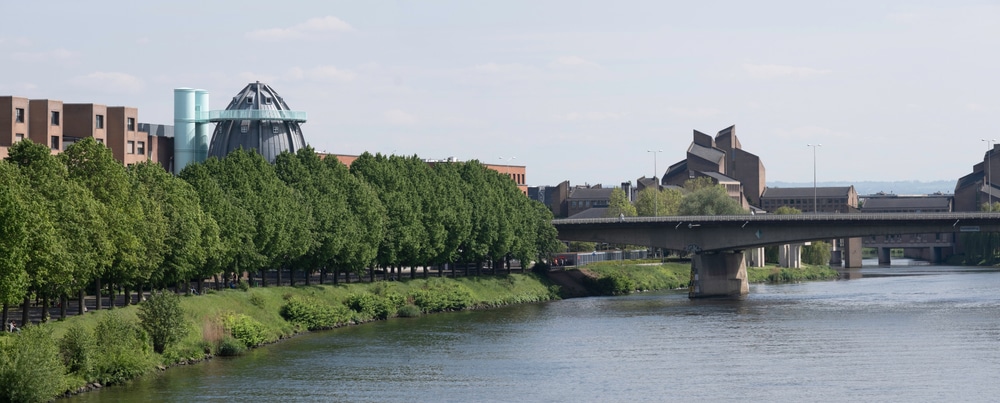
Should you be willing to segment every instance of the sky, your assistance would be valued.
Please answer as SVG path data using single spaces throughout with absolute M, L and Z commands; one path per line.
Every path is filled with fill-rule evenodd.
M 995 132 L 1000 103 L 1000 4 L 988 1 L 563 1 L 187 1 L 55 1 L 6 3 L 4 24 L 0 28 L 0 95 L 138 107 L 140 122 L 173 124 L 173 88 L 203 88 L 211 93 L 211 109 L 222 109 L 248 82 L 268 82 L 293 109 L 309 113 L 302 130 L 308 143 L 321 152 L 355 155 L 366 152 L 526 166 L 527 185 L 615 185 L 644 176 L 661 176 L 668 166 L 684 159 L 694 130 L 713 135 L 734 124 L 744 150 L 760 156 L 770 182 L 846 181 L 910 181 L 955 180 L 971 171 L 1000 133 Z

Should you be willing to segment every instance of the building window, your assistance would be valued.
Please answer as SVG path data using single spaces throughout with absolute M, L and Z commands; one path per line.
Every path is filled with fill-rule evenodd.
M 245 120 L 241 121 L 241 127 L 240 129 L 241 133 L 248 133 L 249 129 L 249 124 L 250 126 L 249 120 Z
M 270 97 L 265 97 L 264 103 L 268 105 L 272 104 L 272 98 Z
M 51 114 L 51 125 L 55 126 L 59 126 L 60 124 L 60 115 L 59 111 L 52 111 Z
M 60 138 L 57 136 L 52 136 L 51 139 L 51 149 L 55 150 L 59 150 Z
M 127 153 L 130 154 L 134 154 L 135 152 L 135 142 L 133 141 L 128 141 L 127 144 Z
M 15 143 L 20 141 L 23 140 L 25 135 L 22 133 L 18 133 L 16 134 L 15 135 Z
M 139 141 L 137 144 L 137 154 L 145 155 L 145 145 L 143 141 Z
M 280 128 L 279 127 L 275 125 L 276 126 L 272 126 L 272 133 L 274 134 L 278 134 L 280 132 Z
M 98 138 L 95 140 L 100 144 L 104 144 L 104 139 Z
M 24 123 L 25 119 L 24 114 L 24 109 L 22 108 L 16 108 L 15 111 L 15 122 L 18 123 Z
M 95 118 L 95 128 L 98 129 L 103 129 L 104 127 L 104 115 L 96 115 Z
M 251 97 L 247 97 L 246 99 L 246 103 L 248 104 L 252 104 L 253 102 L 253 98 Z
M 135 131 L 135 119 L 130 117 L 128 118 L 127 119 L 127 130 L 130 131 Z

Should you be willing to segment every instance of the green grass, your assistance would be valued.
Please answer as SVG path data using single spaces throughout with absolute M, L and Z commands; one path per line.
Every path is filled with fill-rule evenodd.
M 836 280 L 839 276 L 838 272 L 828 266 L 819 266 L 805 265 L 801 268 L 784 268 L 776 267 L 748 268 L 748 281 L 751 283 L 785 283 L 806 281 L 827 280 Z
M 645 261 L 627 260 L 623 261 L 609 261 L 593 263 L 582 268 L 601 277 L 606 276 L 612 273 L 618 273 L 626 276 L 633 280 L 637 290 L 646 291 L 684 288 L 688 286 L 691 268 L 690 263 L 661 263 L 657 260 Z

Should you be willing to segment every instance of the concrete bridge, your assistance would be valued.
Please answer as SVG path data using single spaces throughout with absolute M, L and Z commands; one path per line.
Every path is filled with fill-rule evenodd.
M 1000 232 L 1000 213 L 978 213 L 880 213 L 836 214 L 701 216 L 640 217 L 585 219 L 564 219 L 552 220 L 561 240 L 640 245 L 692 253 L 692 282 L 689 292 L 689 298 L 725 296 L 741 296 L 748 293 L 746 266 L 742 251 L 748 248 L 799 243 L 808 241 L 885 235 L 970 232 Z

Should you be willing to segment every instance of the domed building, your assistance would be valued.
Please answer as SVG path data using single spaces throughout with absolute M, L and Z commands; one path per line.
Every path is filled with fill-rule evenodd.
M 286 151 L 294 153 L 306 145 L 300 125 L 306 121 L 305 113 L 291 110 L 280 95 L 267 84 L 256 82 L 248 85 L 234 97 L 224 111 L 211 111 L 208 121 L 217 123 L 208 150 L 208 156 L 222 158 L 238 148 L 254 149 L 272 164 L 281 152 Z

